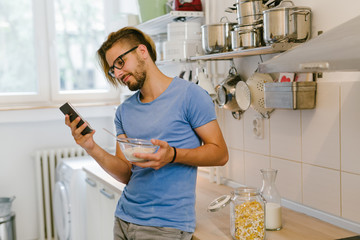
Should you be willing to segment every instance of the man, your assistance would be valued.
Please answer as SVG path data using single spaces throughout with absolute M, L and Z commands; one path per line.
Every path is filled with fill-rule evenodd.
M 228 157 L 227 147 L 216 119 L 214 105 L 207 92 L 195 84 L 186 81 L 177 77 L 171 78 L 164 75 L 155 65 L 156 55 L 155 46 L 150 37 L 135 28 L 127 27 L 110 34 L 98 51 L 99 62 L 109 82 L 115 86 L 123 84 L 136 93 L 119 106 L 116 112 L 115 121 L 117 136 L 146 139 L 151 139 L 152 143 L 159 146 L 158 152 L 152 154 L 144 153 L 134 153 L 135 157 L 146 159 L 147 161 L 134 163 L 127 161 L 117 144 L 115 157 L 108 153 L 94 142 L 93 137 L 95 131 L 84 136 L 80 134 L 86 126 L 86 123 L 78 128 L 76 126 L 80 119 L 76 119 L 71 124 L 67 115 L 65 121 L 70 128 L 75 141 L 82 147 L 110 174 L 118 180 L 126 184 L 115 213 L 114 239 L 132 239 L 137 240 L 154 239 L 159 240 L 164 239 L 190 239 L 195 229 L 195 190 L 197 170 L 197 166 L 220 166 L 226 164 Z

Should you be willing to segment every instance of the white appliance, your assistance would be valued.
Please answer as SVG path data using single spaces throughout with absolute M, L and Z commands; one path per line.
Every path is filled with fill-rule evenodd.
M 53 194 L 53 207 L 55 226 L 56 232 L 59 240 L 86 240 L 86 213 L 85 209 L 86 197 L 85 173 L 83 170 L 83 166 L 96 164 L 95 160 L 88 156 L 84 157 L 80 157 L 65 159 L 56 167 L 56 182 Z

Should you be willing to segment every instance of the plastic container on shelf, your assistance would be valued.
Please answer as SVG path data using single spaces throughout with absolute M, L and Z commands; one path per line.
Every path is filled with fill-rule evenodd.
M 201 40 L 201 24 L 198 22 L 174 22 L 167 24 L 167 32 L 168 38 L 167 36 L 168 41 L 175 40 Z
M 164 60 L 183 59 L 187 59 L 198 54 L 202 54 L 201 40 L 179 40 L 177 41 L 168 41 L 164 42 L 163 47 L 163 54 Z

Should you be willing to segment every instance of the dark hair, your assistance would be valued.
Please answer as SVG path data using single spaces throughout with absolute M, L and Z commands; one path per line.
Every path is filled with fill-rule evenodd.
M 117 87 L 119 83 L 117 79 L 115 79 L 108 75 L 108 70 L 109 72 L 110 67 L 106 60 L 106 53 L 115 43 L 122 42 L 131 45 L 132 48 L 141 44 L 146 46 L 150 56 L 154 63 L 156 60 L 156 49 L 155 45 L 153 41 L 149 36 L 138 29 L 133 27 L 125 27 L 117 31 L 110 33 L 107 39 L 101 46 L 98 50 L 97 53 L 98 60 L 101 67 L 104 72 L 107 79 L 111 84 Z

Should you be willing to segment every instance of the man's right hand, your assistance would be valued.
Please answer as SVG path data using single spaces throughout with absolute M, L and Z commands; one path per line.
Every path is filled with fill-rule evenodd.
M 77 124 L 80 122 L 81 118 L 79 117 L 77 117 L 74 121 L 70 122 L 69 115 L 66 114 L 65 117 L 65 124 L 70 127 L 72 133 L 73 139 L 74 137 L 75 142 L 87 151 L 92 150 L 90 149 L 94 148 L 95 144 L 93 137 L 94 133 L 95 135 L 95 130 L 90 133 L 83 135 L 80 133 L 89 125 L 85 122 L 79 127 L 77 129 Z

